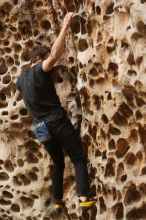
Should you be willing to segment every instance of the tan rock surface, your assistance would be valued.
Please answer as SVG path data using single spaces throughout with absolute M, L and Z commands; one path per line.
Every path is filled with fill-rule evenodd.
M 0 0 L 0 7 L 0 220 L 35 220 L 70 219 L 75 220 L 79 219 L 104 220 L 146 220 L 146 145 L 146 12 L 146 0 L 11 0 Z M 46 151 L 35 138 L 31 130 L 31 119 L 20 96 L 17 100 L 15 94 L 15 86 L 16 80 L 20 73 L 29 63 L 29 51 L 38 43 L 42 43 L 51 47 L 61 28 L 63 18 L 67 11 L 72 11 L 76 13 L 67 40 L 66 52 L 58 63 L 61 67 L 54 75 L 55 84 L 62 103 L 68 112 L 73 124 L 78 127 L 81 121 L 81 134 L 85 149 L 88 153 L 89 161 L 88 168 L 89 168 L 92 192 L 97 195 L 97 206 L 87 213 L 82 214 L 78 207 L 78 202 L 75 190 L 74 174 L 73 167 L 68 158 L 66 158 L 66 167 L 64 184 L 65 188 L 64 197 L 67 209 L 59 218 L 55 215 L 52 204 L 51 183 L 51 173 L 52 163 Z

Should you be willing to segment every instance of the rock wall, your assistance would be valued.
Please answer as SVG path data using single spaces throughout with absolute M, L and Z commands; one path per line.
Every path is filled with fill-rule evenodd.
M 146 220 L 146 183 L 145 179 L 146 171 L 146 70 L 146 0 L 35 0 L 0 0 L 0 115 L 0 220 L 35 220 L 70 219 L 75 220 L 79 219 L 106 220 Z M 87 213 L 82 214 L 78 207 L 78 202 L 75 190 L 74 173 L 73 168 L 68 158 L 66 158 L 66 166 L 64 186 L 65 190 L 64 196 L 67 209 L 59 218 L 55 215 L 52 204 L 51 183 L 51 173 L 52 163 L 46 151 L 35 138 L 31 130 L 31 118 L 26 109 L 21 97 L 15 98 L 15 84 L 18 76 L 29 64 L 29 53 L 35 45 L 42 43 L 51 47 L 60 30 L 64 16 L 69 10 L 76 13 L 71 26 L 67 40 L 66 52 L 59 62 L 60 68 L 56 67 L 55 80 L 57 91 L 75 127 L 79 127 L 81 121 L 81 134 L 84 146 L 88 153 L 91 188 L 92 193 L 97 195 L 97 206 Z

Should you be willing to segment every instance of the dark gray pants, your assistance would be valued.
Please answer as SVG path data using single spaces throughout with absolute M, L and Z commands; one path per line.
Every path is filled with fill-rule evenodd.
M 81 141 L 76 131 L 68 118 L 66 116 L 61 119 L 57 120 L 54 122 L 48 122 L 47 125 L 48 129 L 51 133 L 52 139 L 44 143 L 44 145 L 46 149 L 50 155 L 54 163 L 53 170 L 52 179 L 53 191 L 53 195 L 55 200 L 61 200 L 63 197 L 63 177 L 65 164 L 64 163 L 64 155 L 62 149 L 63 149 L 70 158 L 75 168 L 75 175 L 76 179 L 77 191 L 78 196 L 79 196 L 83 195 L 88 196 L 89 192 L 89 185 L 88 176 L 87 165 L 87 161 L 82 149 L 81 145 Z

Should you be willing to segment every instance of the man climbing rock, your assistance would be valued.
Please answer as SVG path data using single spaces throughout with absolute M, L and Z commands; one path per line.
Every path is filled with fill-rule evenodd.
M 46 46 L 39 46 L 33 49 L 31 56 L 31 68 L 21 74 L 17 81 L 16 87 L 21 93 L 26 107 L 33 117 L 34 131 L 37 137 L 44 145 L 46 149 L 50 155 L 54 163 L 52 176 L 53 194 L 55 201 L 55 208 L 57 213 L 61 212 L 63 205 L 63 177 L 65 164 L 64 163 L 64 158 L 63 149 L 71 160 L 74 165 L 75 169 L 75 173 L 77 189 L 77 195 L 78 193 L 80 207 L 83 209 L 87 209 L 96 203 L 89 195 L 90 192 L 89 187 L 87 166 L 87 162 L 81 146 L 81 142 L 79 137 L 76 131 L 68 118 L 67 118 L 65 110 L 61 106 L 61 104 L 58 96 L 56 93 L 55 87 L 53 81 L 51 77 L 52 73 L 52 69 L 55 64 L 63 53 L 65 49 L 65 41 L 68 29 L 69 29 L 73 15 L 71 12 L 66 15 L 64 19 L 62 28 L 58 37 L 54 43 L 50 51 Z

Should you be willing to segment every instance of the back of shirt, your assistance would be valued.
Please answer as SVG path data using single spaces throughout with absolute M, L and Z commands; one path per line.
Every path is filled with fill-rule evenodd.
M 18 79 L 16 85 L 17 89 L 21 92 L 24 102 L 28 111 L 32 114 L 33 118 L 40 120 L 52 121 L 62 117 L 65 113 L 65 111 L 61 106 L 61 104 L 58 96 L 56 92 L 55 86 L 51 76 L 51 70 L 47 73 L 42 70 L 42 62 L 34 66 L 27 71 L 21 74 Z

